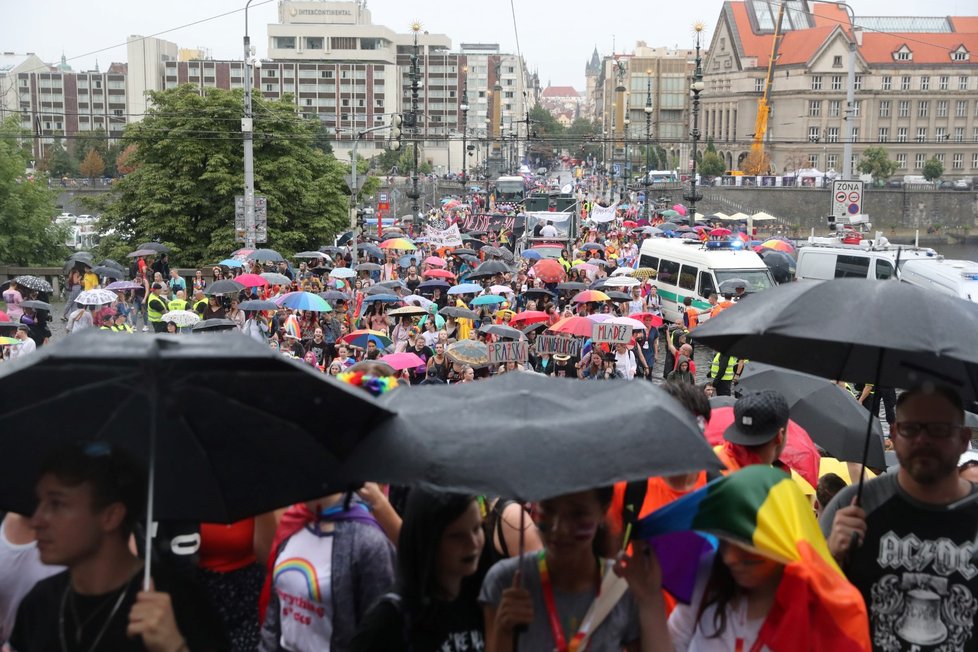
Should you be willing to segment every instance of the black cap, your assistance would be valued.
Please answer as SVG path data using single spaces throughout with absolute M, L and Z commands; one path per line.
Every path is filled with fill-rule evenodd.
M 734 405 L 734 421 L 723 433 L 724 438 L 732 443 L 751 446 L 764 444 L 772 440 L 780 429 L 786 427 L 789 419 L 789 407 L 783 395 L 773 390 L 765 390 L 747 394 L 738 399 Z

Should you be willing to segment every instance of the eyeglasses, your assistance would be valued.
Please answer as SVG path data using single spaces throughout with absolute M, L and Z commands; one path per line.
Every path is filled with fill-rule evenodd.
M 894 423 L 894 432 L 900 436 L 909 439 L 915 438 L 926 431 L 929 436 L 935 439 L 946 439 L 958 433 L 964 427 L 960 424 L 945 422 L 929 422 L 899 421 Z

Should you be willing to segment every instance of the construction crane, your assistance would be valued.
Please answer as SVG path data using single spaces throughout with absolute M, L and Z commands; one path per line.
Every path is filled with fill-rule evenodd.
M 745 163 L 745 172 L 749 175 L 766 174 L 769 170 L 770 166 L 764 151 L 764 145 L 763 141 L 767 128 L 770 111 L 770 95 L 776 62 L 779 55 L 780 44 L 783 36 L 781 30 L 785 8 L 785 0 L 781 0 L 779 7 L 775 28 L 771 54 L 768 66 L 763 93 L 759 100 L 752 145 L 750 154 Z

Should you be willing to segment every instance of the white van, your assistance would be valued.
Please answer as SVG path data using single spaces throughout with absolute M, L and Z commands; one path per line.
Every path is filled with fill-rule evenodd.
M 900 280 L 915 285 L 974 302 L 978 302 L 978 262 L 963 260 L 949 260 L 939 257 L 935 259 L 917 259 L 909 260 L 901 269 Z
M 838 238 L 810 238 L 808 244 L 798 248 L 795 280 L 828 280 L 838 278 L 854 278 L 891 279 L 899 277 L 899 269 L 909 260 L 934 258 L 938 255 L 933 249 L 920 247 L 891 245 L 883 237 L 872 240 L 863 240 L 858 244 L 842 244 Z
M 640 253 L 639 267 L 657 269 L 657 274 L 650 282 L 657 287 L 662 301 L 663 316 L 671 323 L 682 317 L 684 297 L 693 297 L 692 306 L 704 313 L 711 308 L 707 300 L 710 294 L 715 292 L 723 280 L 742 279 L 748 283 L 747 292 L 759 292 L 774 287 L 775 283 L 768 268 L 758 254 L 748 248 L 732 248 L 727 242 L 708 245 L 695 241 L 654 237 L 644 240 Z

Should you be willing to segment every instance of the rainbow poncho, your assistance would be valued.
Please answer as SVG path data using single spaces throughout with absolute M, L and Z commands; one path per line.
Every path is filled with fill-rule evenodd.
M 649 541 L 658 554 L 664 573 L 664 584 L 677 598 L 689 600 L 698 565 L 693 560 L 711 535 L 738 543 L 785 564 L 785 570 L 773 604 L 760 632 L 755 650 L 764 645 L 775 652 L 805 650 L 830 652 L 869 651 L 871 647 L 867 610 L 860 592 L 848 582 L 829 552 L 810 505 L 796 484 L 782 471 L 763 465 L 753 465 L 713 482 L 656 511 L 636 524 L 634 536 Z

